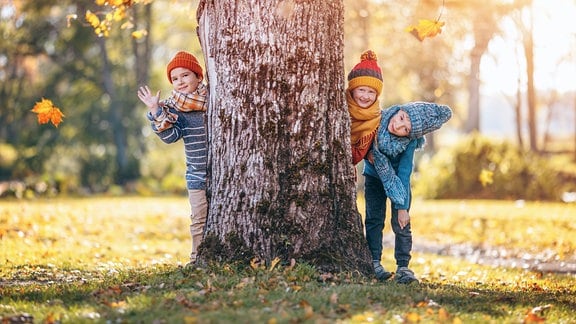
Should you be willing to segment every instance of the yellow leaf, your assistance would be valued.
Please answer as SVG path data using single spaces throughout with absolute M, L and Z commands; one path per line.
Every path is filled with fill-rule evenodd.
M 261 264 L 260 260 L 258 258 L 254 258 L 250 261 L 250 265 L 252 269 L 257 270 L 259 267 L 260 269 Z
M 271 265 L 270 266 L 269 271 L 272 271 L 275 267 L 280 261 L 280 258 L 277 257 L 275 258 L 271 261 Z
M 37 102 L 31 111 L 37 114 L 39 124 L 44 124 L 50 122 L 57 127 L 61 123 L 64 116 L 60 109 L 55 106 L 54 105 L 51 100 L 42 98 L 41 102 Z
M 131 36 L 136 39 L 140 39 L 148 34 L 146 30 L 138 30 L 131 33 Z
M 421 319 L 420 315 L 414 312 L 408 312 L 405 316 L 405 321 L 409 323 L 416 323 L 420 321 Z
M 89 10 L 87 10 L 85 16 L 86 21 L 94 28 L 97 28 L 100 24 L 100 20 L 97 15 L 93 13 Z
M 438 318 L 441 322 L 445 322 L 449 320 L 450 319 L 450 315 L 446 309 L 444 308 L 440 308 L 438 311 Z
M 493 183 L 493 172 L 488 170 L 482 169 L 478 178 L 481 183 L 483 187 L 486 187 L 488 185 Z
M 416 37 L 419 41 L 423 41 L 426 38 L 431 38 L 441 33 L 442 32 L 442 28 L 446 23 L 439 21 L 434 21 L 426 19 L 420 19 L 417 26 L 412 25 L 406 28 L 406 30 Z

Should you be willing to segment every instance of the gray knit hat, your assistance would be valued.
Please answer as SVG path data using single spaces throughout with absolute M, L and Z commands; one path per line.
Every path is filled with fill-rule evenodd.
M 411 122 L 412 128 L 409 135 L 410 138 L 414 139 L 422 137 L 426 134 L 438 129 L 451 118 L 452 114 L 450 107 L 433 103 L 425 102 L 413 102 L 400 105 L 400 109 L 408 113 Z

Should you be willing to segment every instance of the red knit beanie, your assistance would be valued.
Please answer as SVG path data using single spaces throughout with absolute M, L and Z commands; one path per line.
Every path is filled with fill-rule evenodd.
M 354 67 L 348 75 L 348 89 L 352 90 L 360 86 L 368 86 L 376 90 L 378 95 L 380 95 L 383 87 L 383 82 L 382 73 L 380 67 L 378 66 L 376 54 L 371 50 L 367 50 L 361 54 L 361 61 L 357 64 Z
M 169 63 L 167 66 L 167 76 L 170 83 L 172 83 L 171 74 L 170 76 L 172 70 L 178 67 L 186 68 L 190 70 L 196 74 L 198 78 L 203 79 L 203 71 L 197 60 L 191 53 L 184 51 L 179 51 Z

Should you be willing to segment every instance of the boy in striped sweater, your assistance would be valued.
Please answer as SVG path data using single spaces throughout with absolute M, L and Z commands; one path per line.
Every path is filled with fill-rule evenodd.
M 191 219 L 190 232 L 192 240 L 192 247 L 189 265 L 193 265 L 196 261 L 198 249 L 203 237 L 207 214 L 206 185 L 207 139 L 205 118 L 208 102 L 208 89 L 202 82 L 203 78 L 203 71 L 197 60 L 191 53 L 180 51 L 172 59 L 167 66 L 167 76 L 169 81 L 173 86 L 172 96 L 160 101 L 160 90 L 155 94 L 146 86 L 139 87 L 138 97 L 149 109 L 147 116 L 151 123 L 152 128 L 162 141 L 168 144 L 183 140 L 186 159 L 186 171 L 185 175 L 191 209 Z

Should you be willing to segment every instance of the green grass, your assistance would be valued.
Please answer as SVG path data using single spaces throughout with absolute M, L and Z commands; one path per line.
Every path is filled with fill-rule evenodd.
M 576 323 L 576 278 L 574 274 L 560 274 L 481 265 L 458 258 L 415 251 L 411 266 L 421 281 L 420 285 L 398 285 L 393 282 L 379 283 L 371 279 L 347 273 L 329 275 L 317 273 L 312 267 L 302 264 L 252 268 L 232 265 L 211 265 L 205 269 L 186 269 L 182 267 L 190 250 L 188 228 L 188 203 L 185 197 L 159 198 L 133 198 L 43 199 L 36 201 L 0 201 L 0 316 L 4 322 L 27 316 L 37 323 L 368 323 L 515 323 L 544 321 L 548 323 Z M 514 255 L 540 255 L 543 250 L 548 258 L 558 261 L 576 260 L 574 230 L 575 205 L 500 201 L 415 201 L 411 213 L 415 239 L 442 245 L 470 244 L 474 246 L 505 249 Z M 384 266 L 393 269 L 393 251 L 387 245 L 383 258 Z M 384 235 L 391 236 L 388 225 Z

